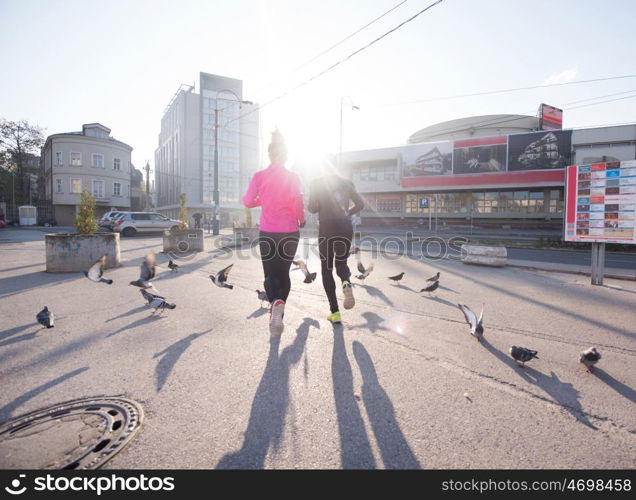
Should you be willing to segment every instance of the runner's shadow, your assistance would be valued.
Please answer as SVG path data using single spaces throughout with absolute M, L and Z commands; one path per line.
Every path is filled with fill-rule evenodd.
M 421 466 L 410 447 L 398 424 L 392 402 L 380 383 L 372 359 L 364 347 L 359 341 L 353 341 L 353 348 L 354 356 L 358 364 L 363 381 L 362 390 L 362 397 L 378 446 L 384 465 L 388 469 L 420 469 Z
M 278 449 L 282 437 L 285 418 L 289 404 L 289 380 L 291 368 L 300 361 L 311 326 L 319 328 L 319 323 L 314 319 L 306 317 L 297 329 L 293 344 L 287 345 L 279 355 L 280 336 L 274 337 L 270 342 L 269 354 L 264 372 L 253 399 L 250 416 L 244 435 L 244 440 L 241 448 L 237 451 L 225 454 L 218 463 L 216 468 L 223 469 L 262 469 L 270 448 Z
M 190 334 L 190 335 L 176 342 L 154 355 L 153 359 L 162 356 L 157 365 L 155 371 L 156 389 L 158 393 L 164 385 L 170 373 L 178 360 L 185 351 L 195 339 L 205 334 L 209 333 L 213 329 L 209 329 L 203 332 Z
M 594 367 L 592 373 L 597 376 L 597 378 L 606 383 L 610 387 L 624 397 L 628 399 L 633 403 L 636 403 L 636 391 L 630 387 L 617 380 L 600 368 Z
M 333 389 L 340 441 L 341 468 L 346 469 L 375 469 L 376 465 L 359 406 L 354 396 L 353 378 L 351 366 L 347 356 L 342 324 L 333 324 L 333 336 L 332 371 Z
M 527 365 L 522 366 L 509 356 L 498 349 L 488 342 L 485 337 L 481 340 L 481 345 L 503 362 L 515 370 L 516 373 L 527 382 L 536 386 L 541 389 L 563 408 L 573 416 L 580 422 L 594 430 L 598 429 L 590 421 L 583 411 L 582 405 L 579 400 L 579 393 L 571 383 L 562 382 L 553 371 L 548 376 Z
M 360 284 L 355 285 L 359 287 L 366 289 L 365 290 L 370 296 L 379 298 L 389 306 L 393 306 L 394 304 L 381 290 L 373 286 Z

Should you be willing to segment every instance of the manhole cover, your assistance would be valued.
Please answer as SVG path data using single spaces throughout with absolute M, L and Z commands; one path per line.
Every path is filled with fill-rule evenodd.
M 143 418 L 141 406 L 137 402 L 119 397 L 102 397 L 96 398 L 73 400 L 17 417 L 0 425 L 0 469 L 97 469 L 123 448 L 131 439 L 140 426 Z

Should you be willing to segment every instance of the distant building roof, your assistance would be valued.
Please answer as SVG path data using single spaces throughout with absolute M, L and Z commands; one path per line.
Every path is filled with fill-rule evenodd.
M 426 127 L 417 131 L 408 138 L 408 144 L 451 140 L 463 138 L 493 136 L 527 132 L 537 130 L 539 125 L 538 118 L 534 116 L 507 114 L 498 114 L 467 117 L 443 122 Z

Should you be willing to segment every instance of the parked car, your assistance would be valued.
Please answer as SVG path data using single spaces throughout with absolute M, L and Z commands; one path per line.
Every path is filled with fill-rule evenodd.
M 6 228 L 6 223 L 2 220 L 0 220 L 0 229 L 2 228 Z
M 109 227 L 114 217 L 118 214 L 125 213 L 122 211 L 109 211 L 104 214 L 98 221 L 98 225 L 102 227 Z
M 124 236 L 132 236 L 140 232 L 152 232 L 161 231 L 178 227 L 180 222 L 169 218 L 161 214 L 152 212 L 124 212 L 116 217 L 112 222 L 110 226 L 112 231 L 119 232 Z

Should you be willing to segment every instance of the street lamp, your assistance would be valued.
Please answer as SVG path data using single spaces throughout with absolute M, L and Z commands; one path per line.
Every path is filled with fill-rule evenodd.
M 239 105 L 239 110 L 241 104 L 254 104 L 250 101 L 242 101 L 233 90 L 225 89 L 221 90 L 217 91 L 214 101 L 215 122 L 214 125 L 214 186 L 213 201 L 214 205 L 212 227 L 213 231 L 213 235 L 219 235 L 220 231 L 219 222 L 220 203 L 218 169 L 219 165 L 218 144 L 218 128 L 219 130 L 218 117 L 219 112 L 218 103 L 219 94 L 226 92 L 234 96 Z
M 341 158 L 343 149 L 343 105 L 346 98 L 348 100 L 352 111 L 361 109 L 359 106 L 353 104 L 352 99 L 348 96 L 342 96 L 340 102 L 340 131 L 339 144 L 338 167 L 340 171 Z

